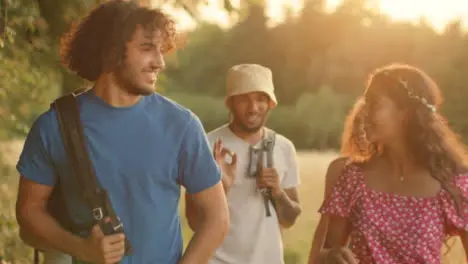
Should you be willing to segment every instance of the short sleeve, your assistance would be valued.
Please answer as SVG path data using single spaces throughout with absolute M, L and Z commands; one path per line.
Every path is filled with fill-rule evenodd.
M 192 113 L 189 122 L 181 144 L 179 156 L 179 178 L 180 182 L 186 189 L 188 193 L 198 193 L 218 183 L 221 179 L 221 172 L 215 161 L 211 150 L 203 127 L 199 118 Z
M 285 157 L 286 163 L 285 175 L 282 181 L 281 182 L 281 188 L 285 189 L 298 187 L 300 184 L 300 179 L 298 166 L 296 150 L 295 147 L 292 142 L 288 141 L 287 148 L 285 152 L 287 156 Z
M 53 186 L 55 185 L 57 178 L 54 165 L 50 153 L 48 144 L 46 139 L 47 131 L 51 129 L 49 118 L 51 118 L 51 112 L 46 112 L 38 117 L 32 126 L 26 138 L 23 149 L 18 160 L 16 167 L 20 174 L 30 180 L 44 185 Z
M 326 197 L 319 210 L 319 213 L 331 215 L 348 218 L 358 196 L 359 194 L 359 188 L 361 179 L 359 170 L 353 166 L 347 166 L 343 171 L 338 180 L 333 187 L 331 193 Z
M 445 217 L 449 235 L 456 235 L 463 231 L 468 231 L 468 174 L 459 174 L 454 179 L 455 187 L 459 192 L 461 196 L 460 204 L 461 206 L 461 211 L 458 211 L 456 204 L 450 193 L 444 190 L 441 196 L 442 202 L 444 209 Z

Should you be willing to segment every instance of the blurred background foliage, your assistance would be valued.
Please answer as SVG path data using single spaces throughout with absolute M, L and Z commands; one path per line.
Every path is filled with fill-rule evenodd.
M 236 19 L 230 28 L 204 21 L 195 7 L 204 1 L 168 0 L 154 3 L 184 10 L 197 21 L 196 28 L 186 32 L 188 38 L 185 46 L 167 58 L 167 67 L 157 88 L 160 92 L 194 111 L 202 120 L 207 131 L 227 122 L 228 114 L 223 103 L 225 75 L 229 67 L 238 63 L 259 63 L 272 69 L 279 105 L 271 114 L 268 125 L 292 140 L 298 149 L 311 150 L 338 149 L 344 120 L 354 101 L 363 91 L 367 77 L 374 68 L 393 62 L 409 63 L 421 68 L 430 74 L 442 88 L 446 102 L 441 110 L 447 117 L 451 125 L 466 141 L 468 137 L 467 99 L 468 67 L 468 38 L 460 20 L 453 20 L 441 31 L 435 30 L 425 18 L 416 23 L 396 21 L 371 7 L 377 0 L 344 0 L 332 11 L 326 10 L 326 0 L 305 0 L 301 11 L 296 16 L 288 9 L 284 10 L 285 20 L 272 26 L 266 14 L 265 1 L 241 1 L 240 7 L 236 7 L 228 0 L 223 1 L 223 7 Z M 70 24 L 102 0 L 0 0 L 0 141 L 23 140 L 36 117 L 60 94 L 82 87 L 85 83 L 61 66 L 58 55 L 60 37 Z M 13 263 L 28 263 L 27 250 L 18 240 L 13 207 L 17 177 L 11 165 L 1 162 L 0 171 L 4 177 L 0 182 L 0 256 Z

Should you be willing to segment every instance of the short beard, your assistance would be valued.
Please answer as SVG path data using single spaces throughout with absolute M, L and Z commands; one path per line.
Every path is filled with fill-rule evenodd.
M 252 134 L 257 132 L 261 130 L 263 127 L 265 123 L 265 121 L 267 117 L 265 116 L 260 125 L 255 127 L 249 127 L 244 124 L 245 123 L 240 122 L 238 118 L 237 119 L 235 115 L 232 115 L 233 119 L 233 123 L 241 130 L 246 133 Z
M 243 131 L 247 133 L 255 133 L 259 131 L 263 126 L 264 125 L 261 125 L 257 127 L 250 128 L 239 122 L 236 122 L 237 126 Z
M 141 88 L 134 83 L 132 78 L 128 73 L 129 73 L 125 64 L 119 66 L 118 67 L 115 72 L 115 75 L 120 87 L 124 90 L 129 94 L 136 96 L 146 96 L 151 94 L 155 91 L 149 89 Z

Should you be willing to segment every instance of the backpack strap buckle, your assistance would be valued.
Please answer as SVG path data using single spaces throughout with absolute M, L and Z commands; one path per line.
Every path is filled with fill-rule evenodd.
M 92 210 L 92 214 L 95 220 L 99 221 L 103 219 L 103 211 L 101 207 L 97 207 Z

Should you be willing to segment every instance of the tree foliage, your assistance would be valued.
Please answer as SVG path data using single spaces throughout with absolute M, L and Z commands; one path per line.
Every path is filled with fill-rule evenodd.
M 440 110 L 446 115 L 455 129 L 468 140 L 468 122 L 464 115 L 468 110 L 468 105 L 464 102 L 468 96 L 466 71 L 468 66 L 467 35 L 463 30 L 459 21 L 454 21 L 448 25 L 444 32 L 437 32 L 423 20 L 416 24 L 405 22 L 394 22 L 387 17 L 367 7 L 371 1 L 355 0 L 344 1 L 334 12 L 327 12 L 323 0 L 311 0 L 306 2 L 302 12 L 296 17 L 288 17 L 285 22 L 271 27 L 267 26 L 269 22 L 261 5 L 250 5 L 244 18 L 231 28 L 224 30 L 213 24 L 202 23 L 190 36 L 189 43 L 185 49 L 178 52 L 176 64 L 171 64 L 167 70 L 168 80 L 165 90 L 197 94 L 203 94 L 221 99 L 225 88 L 225 75 L 229 67 L 238 63 L 260 63 L 272 69 L 277 96 L 281 105 L 290 108 L 300 104 L 301 109 L 309 109 L 309 114 L 295 118 L 303 124 L 294 127 L 308 127 L 312 133 L 299 137 L 309 137 L 308 141 L 293 137 L 294 141 L 302 147 L 337 147 L 342 129 L 341 122 L 322 120 L 320 114 L 315 115 L 312 111 L 323 111 L 317 108 L 319 103 L 329 107 L 328 111 L 336 111 L 336 118 L 344 119 L 357 95 L 363 92 L 367 77 L 374 68 L 393 62 L 408 63 L 421 68 L 434 78 L 443 92 L 446 102 Z M 288 124 L 278 128 L 283 132 L 289 131 L 291 119 L 280 121 Z M 318 101 L 310 100 L 306 106 L 304 97 L 311 95 L 326 101 Z M 330 134 L 323 136 L 323 129 L 330 125 L 335 130 Z M 324 91 L 333 92 L 333 96 L 325 96 Z M 279 122 L 271 120 L 275 125 Z

